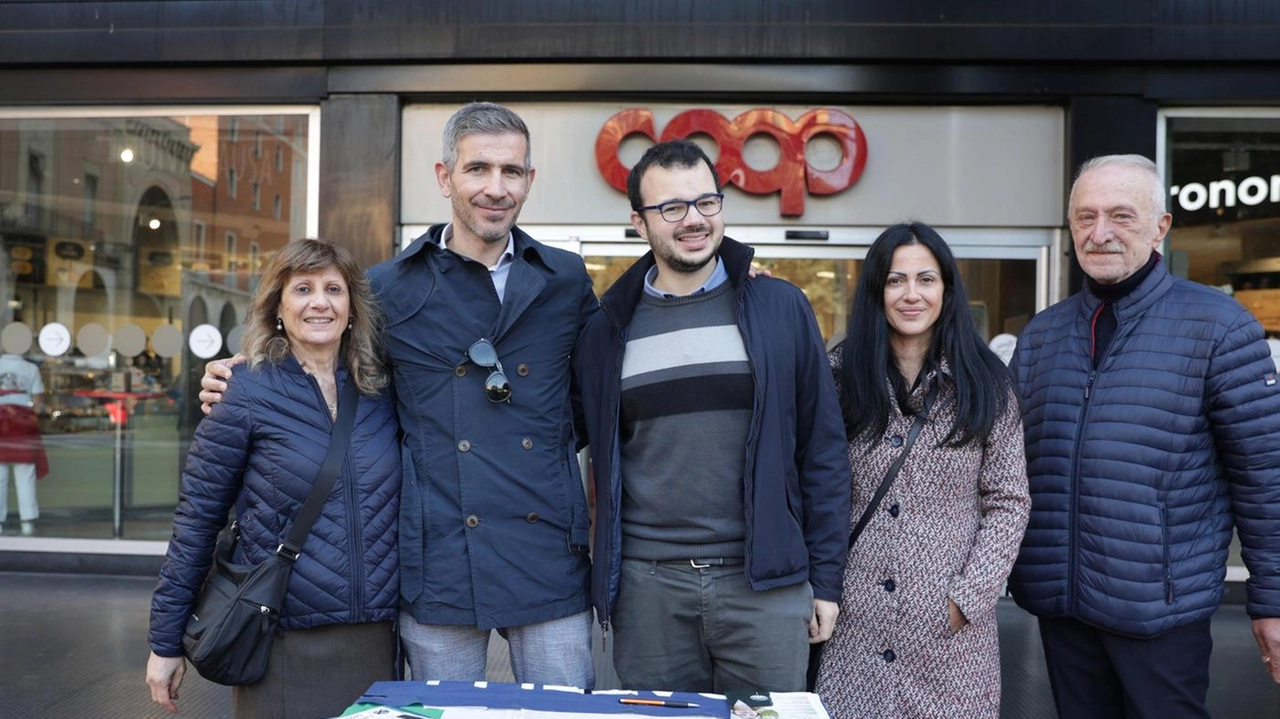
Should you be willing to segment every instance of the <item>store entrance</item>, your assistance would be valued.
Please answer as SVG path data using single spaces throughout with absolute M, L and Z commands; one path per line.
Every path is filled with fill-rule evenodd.
M 957 259 L 970 301 L 970 312 L 980 333 L 988 344 L 999 335 L 1017 336 L 1033 315 L 1055 301 L 1051 279 L 1060 272 L 1053 264 L 1053 248 L 1060 244 L 1059 230 L 1036 228 L 938 228 Z M 867 250 L 882 229 L 853 227 L 816 231 L 830 239 L 826 242 L 789 242 L 777 227 L 735 226 L 731 236 L 755 248 L 754 265 L 798 286 L 808 297 L 825 340 L 831 347 L 844 336 L 850 305 Z M 542 243 L 582 255 L 599 297 L 649 248 L 643 240 L 626 235 L 618 226 L 524 225 L 522 229 Z M 425 225 L 403 225 L 400 246 L 405 247 L 429 228 Z M 1014 342 L 995 343 L 1011 352 Z
M 754 265 L 798 286 L 809 299 L 824 339 L 831 347 L 844 336 L 851 303 L 866 252 L 866 246 L 850 246 L 823 248 L 799 248 L 765 245 L 758 247 Z M 957 262 L 970 299 L 970 310 L 980 334 L 988 342 L 1001 333 L 1017 335 L 1037 309 L 1038 260 L 1013 258 L 960 258 Z M 580 248 L 598 295 L 602 295 L 647 247 L 636 243 L 632 252 L 617 253 L 631 248 L 612 244 L 600 246 L 584 242 Z

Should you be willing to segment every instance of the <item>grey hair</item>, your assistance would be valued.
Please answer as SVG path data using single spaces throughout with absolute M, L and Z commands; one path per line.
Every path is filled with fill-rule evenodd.
M 1076 174 L 1071 190 L 1072 196 L 1081 177 L 1087 172 L 1097 168 L 1109 166 L 1117 166 L 1145 172 L 1149 179 L 1150 190 L 1152 205 L 1158 215 L 1164 215 L 1167 211 L 1167 197 L 1163 180 L 1155 163 L 1147 157 L 1136 154 L 1118 154 L 1094 157 L 1083 163 Z
M 489 102 L 472 102 L 459 109 L 446 123 L 443 134 L 443 163 L 448 171 L 452 172 L 457 161 L 458 143 L 466 136 L 476 134 L 489 135 L 518 134 L 523 136 L 526 142 L 525 169 L 531 169 L 531 150 L 530 133 L 525 123 L 515 112 L 504 106 Z

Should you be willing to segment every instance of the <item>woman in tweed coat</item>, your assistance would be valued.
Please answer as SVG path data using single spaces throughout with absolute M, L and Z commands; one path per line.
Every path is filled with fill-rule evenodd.
M 987 348 L 974 328 L 955 260 L 941 236 L 924 224 L 889 227 L 870 248 L 854 299 L 847 340 L 831 354 L 849 437 L 853 498 L 850 527 L 858 521 L 901 449 L 910 427 L 931 393 L 936 393 L 917 440 L 895 480 L 850 553 L 845 575 L 840 617 L 823 656 L 816 689 L 834 717 L 998 717 L 1001 682 L 995 603 L 1019 549 L 1030 507 L 1019 410 L 1006 368 Z

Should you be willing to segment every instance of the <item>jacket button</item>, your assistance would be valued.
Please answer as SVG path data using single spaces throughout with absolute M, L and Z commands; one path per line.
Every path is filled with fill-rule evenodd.
M 455 367 L 454 374 L 458 377 L 462 377 L 466 375 L 467 369 L 465 365 L 460 365 Z
M 897 518 L 900 513 L 900 509 L 899 504 L 895 503 L 888 508 L 888 512 L 892 518 Z
M 465 439 L 458 442 L 457 445 L 458 450 L 462 452 L 467 452 L 471 447 L 471 443 Z
M 539 515 L 535 512 L 530 512 L 526 517 L 526 521 L 532 523 L 539 521 Z
M 517 366 L 517 372 L 519 376 L 528 376 L 530 372 L 530 367 L 526 364 L 522 363 Z
M 521 445 L 523 449 L 528 450 L 532 449 L 533 443 L 531 439 L 527 438 L 523 438 L 521 441 Z
M 892 649 L 888 649 L 883 652 L 882 656 L 885 661 L 890 663 L 896 660 L 896 655 Z
M 901 447 L 904 441 L 903 437 L 898 435 L 894 435 L 890 440 L 890 444 L 894 447 Z
M 466 517 L 465 522 L 466 526 L 470 528 L 474 528 L 478 526 L 479 522 L 478 517 L 474 515 L 470 515 Z
M 888 579 L 883 584 L 885 591 L 890 593 L 894 592 L 896 587 L 895 583 L 892 579 Z

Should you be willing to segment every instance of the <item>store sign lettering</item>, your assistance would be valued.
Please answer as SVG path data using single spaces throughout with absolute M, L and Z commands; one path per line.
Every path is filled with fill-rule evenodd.
M 724 184 L 731 184 L 750 194 L 781 194 L 780 214 L 785 217 L 798 217 L 804 214 L 805 195 L 834 195 L 853 185 L 861 176 L 867 161 L 866 138 L 858 123 L 841 111 L 828 108 L 811 110 L 794 121 L 782 113 L 768 109 L 753 109 L 739 115 L 731 121 L 715 111 L 704 109 L 689 109 L 675 116 L 658 136 L 652 112 L 646 109 L 627 109 L 613 116 L 602 127 L 596 139 L 595 152 L 599 171 L 609 185 L 625 193 L 628 170 L 618 159 L 618 150 L 624 139 L 637 133 L 659 143 L 702 133 L 710 136 L 720 148 L 716 168 Z M 743 149 L 748 139 L 757 135 L 767 135 L 775 140 L 779 149 L 779 160 L 773 168 L 765 170 L 752 169 L 744 162 Z M 840 145 L 842 154 L 840 163 L 828 170 L 813 168 L 805 159 L 805 147 L 810 140 L 821 135 L 831 137 Z
M 1239 181 L 1228 179 L 1209 182 L 1207 186 L 1197 182 L 1171 186 L 1169 190 L 1170 196 L 1176 198 L 1179 208 L 1189 212 L 1199 211 L 1207 206 L 1211 209 L 1236 207 L 1237 203 L 1249 206 L 1256 206 L 1265 202 L 1280 203 L 1280 175 L 1271 175 L 1268 179 L 1261 176 L 1252 176 Z

